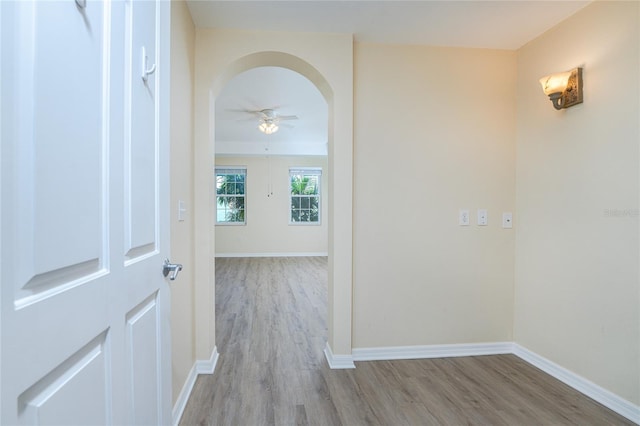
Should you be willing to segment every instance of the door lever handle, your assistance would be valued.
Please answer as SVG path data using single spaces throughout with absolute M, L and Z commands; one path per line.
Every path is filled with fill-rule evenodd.
M 163 265 L 163 276 L 165 277 L 169 276 L 169 278 L 171 281 L 175 280 L 179 272 L 182 270 L 183 266 L 182 264 L 174 264 L 170 263 L 169 259 L 165 259 Z

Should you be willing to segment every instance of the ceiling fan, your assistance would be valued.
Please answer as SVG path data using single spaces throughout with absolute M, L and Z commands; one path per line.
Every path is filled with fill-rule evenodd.
M 266 109 L 252 111 L 250 110 L 245 110 L 245 112 L 251 113 L 257 115 L 259 120 L 258 129 L 266 134 L 272 134 L 278 131 L 281 120 L 282 121 L 299 119 L 296 115 L 280 115 L 276 112 L 274 108 L 268 108 Z

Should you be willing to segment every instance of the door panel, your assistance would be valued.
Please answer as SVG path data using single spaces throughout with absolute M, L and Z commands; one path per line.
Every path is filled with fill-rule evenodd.
M 158 353 L 160 349 L 158 338 L 160 334 L 158 317 L 160 313 L 157 308 L 157 295 L 154 294 L 138 306 L 127 315 L 127 349 L 129 362 L 130 390 L 133 406 L 138 409 L 134 412 L 133 424 L 158 424 L 159 415 L 158 396 L 148 389 L 158 389 L 160 378 Z
M 21 61 L 26 78 L 19 89 L 29 94 L 24 104 L 25 136 L 29 143 L 23 149 L 31 151 L 32 170 L 27 169 L 33 178 L 31 194 L 23 194 L 33 201 L 34 263 L 35 273 L 41 276 L 65 268 L 71 268 L 66 272 L 71 275 L 85 275 L 88 264 L 97 270 L 104 255 L 101 243 L 105 228 L 101 213 L 105 198 L 103 174 L 103 153 L 108 142 L 103 130 L 108 123 L 103 113 L 107 100 L 104 94 L 108 87 L 109 72 L 102 65 L 108 63 L 108 52 L 101 48 L 108 37 L 108 24 L 104 7 L 87 7 L 85 16 L 74 11 L 63 10 L 57 3 L 32 2 L 33 15 L 24 17 L 34 22 L 32 43 L 24 48 L 33 52 L 33 57 Z M 60 242 L 67 243 L 68 249 L 60 250 Z M 71 67 L 59 67 L 60 63 L 75 64 Z M 73 274 L 75 265 L 84 272 Z M 65 23 L 65 30 L 60 32 L 60 21 Z M 69 150 L 74 151 L 74 155 L 68 155 Z M 65 141 L 63 150 L 60 141 Z
M 111 393 L 109 368 L 110 364 L 109 353 L 106 339 L 107 333 L 103 333 L 88 344 L 20 395 L 18 399 L 18 411 L 22 424 L 48 424 L 75 425 L 106 424 L 110 423 L 109 397 Z M 77 396 L 79 392 L 86 392 L 90 390 L 82 405 L 78 406 Z
M 126 241 L 127 245 L 126 255 L 130 260 L 156 251 L 157 219 L 156 215 L 157 151 L 157 140 L 155 121 L 156 108 L 155 83 L 155 73 L 149 75 L 147 81 L 143 82 L 141 77 L 142 63 L 142 51 L 144 47 L 147 60 L 147 70 L 156 64 L 155 46 L 156 40 L 155 21 L 144 17 L 156 16 L 156 4 L 150 1 L 127 2 L 127 18 L 130 30 L 126 41 L 128 49 L 129 63 L 127 85 L 130 89 L 128 96 L 129 107 L 131 111 L 130 117 L 136 118 L 128 121 L 126 131 L 127 148 L 125 154 L 127 191 L 126 198 L 128 202 L 126 214 Z
M 17 79 L 15 108 L 19 111 L 16 127 L 19 143 L 15 145 L 16 168 L 14 178 L 14 202 L 4 208 L 16 217 L 15 242 L 16 278 L 13 282 L 16 287 L 15 306 L 24 306 L 88 281 L 103 269 L 105 253 L 103 243 L 106 229 L 101 208 L 106 200 L 103 153 L 108 142 L 102 131 L 106 124 L 103 116 L 106 100 L 103 94 L 108 86 L 108 73 L 102 65 L 108 60 L 108 53 L 102 50 L 106 31 L 104 8 L 90 7 L 86 18 L 91 24 L 92 37 L 87 37 L 86 21 L 77 13 L 63 13 L 56 3 L 34 2 L 18 9 L 16 19 L 25 26 L 16 42 L 19 53 L 15 71 Z M 79 64 L 71 69 L 54 65 L 59 62 Z M 60 19 L 67 23 L 66 31 L 58 31 Z M 61 241 L 67 244 L 66 250 L 60 250 Z M 82 76 L 83 85 L 74 84 Z M 73 172 L 60 173 L 61 169 Z M 67 155 L 72 149 L 75 155 Z M 60 141 L 64 141 L 63 150 Z
M 0 328 L 0 424 L 165 424 L 171 421 L 168 281 L 162 277 L 162 264 L 168 250 L 168 108 L 167 57 L 170 4 L 163 1 L 86 1 L 32 1 L 0 2 L 1 90 L 0 247 Z M 145 46 L 149 63 L 158 69 L 144 81 L 141 75 L 141 46 Z

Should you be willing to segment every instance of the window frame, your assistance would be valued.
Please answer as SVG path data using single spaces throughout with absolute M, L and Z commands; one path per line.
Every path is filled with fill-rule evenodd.
M 245 226 L 247 223 L 247 166 L 215 166 L 214 171 L 214 175 L 216 183 L 215 186 L 215 226 Z M 244 199 L 243 206 L 243 221 L 218 221 L 218 201 L 220 196 L 225 197 L 241 197 Z M 218 175 L 244 175 L 244 183 L 243 181 L 244 188 L 242 195 L 236 194 L 226 194 L 218 195 Z
M 288 175 L 289 206 L 288 209 L 288 221 L 289 225 L 298 226 L 318 226 L 322 225 L 322 167 L 312 167 L 308 166 L 306 167 L 290 167 Z M 293 214 L 294 197 L 297 198 L 309 197 L 307 198 L 316 197 L 318 200 L 318 217 L 317 221 L 296 221 L 292 220 Z M 317 176 L 317 194 L 313 195 L 294 195 L 292 189 L 291 181 L 293 175 L 312 176 Z

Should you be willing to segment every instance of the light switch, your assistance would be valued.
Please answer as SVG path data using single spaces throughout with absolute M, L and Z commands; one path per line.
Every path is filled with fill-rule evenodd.
M 505 228 L 512 228 L 512 213 L 510 212 L 504 212 L 502 216 L 502 227 Z
M 488 218 L 487 211 L 486 209 L 479 209 L 477 212 L 477 225 L 482 226 L 486 226 L 488 222 Z
M 462 226 L 468 226 L 470 222 L 469 217 L 469 210 L 460 210 L 459 213 L 459 225 Z
M 184 201 L 180 200 L 178 202 L 178 221 L 184 221 L 185 219 L 186 214 L 186 210 Z

